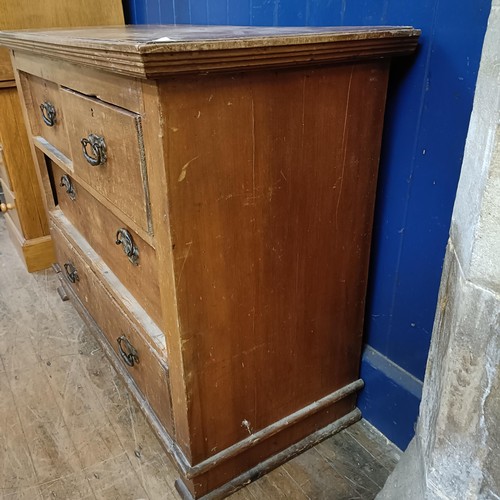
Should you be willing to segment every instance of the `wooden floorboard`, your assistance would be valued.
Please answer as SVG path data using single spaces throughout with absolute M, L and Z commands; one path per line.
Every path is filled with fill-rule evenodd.
M 0 216 L 0 448 L 0 499 L 89 499 L 152 500 L 177 499 L 174 484 L 177 474 L 133 399 L 69 302 L 62 302 L 56 290 L 59 281 L 51 270 L 28 274 L 7 235 L 4 219 Z M 399 459 L 401 452 L 363 419 L 230 496 L 235 500 L 295 499 L 363 500 L 374 498 Z

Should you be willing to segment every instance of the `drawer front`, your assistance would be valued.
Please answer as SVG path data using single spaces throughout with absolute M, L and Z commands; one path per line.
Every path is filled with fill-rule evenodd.
M 52 82 L 30 75 L 21 75 L 22 78 L 26 78 L 31 98 L 32 106 L 27 106 L 30 115 L 30 119 L 33 135 L 40 136 L 44 138 L 67 157 L 70 158 L 70 153 L 66 129 L 65 118 L 63 109 L 61 92 L 58 85 Z
M 145 231 L 151 233 L 149 198 L 139 115 L 68 90 L 64 90 L 64 105 L 67 112 L 67 127 L 75 174 L 85 181 Z
M 97 276 L 80 257 L 77 250 L 70 244 L 59 227 L 52 227 L 52 236 L 55 244 L 57 259 L 67 283 L 75 292 L 86 309 L 100 328 L 141 391 L 168 432 L 173 433 L 172 417 L 168 373 L 166 366 L 152 346 L 145 339 L 145 335 L 127 318 L 126 313 L 105 288 Z M 130 356 L 134 349 L 137 357 Z M 118 344 L 119 337 L 125 337 Z M 120 354 L 120 345 L 124 355 Z M 123 358 L 128 354 L 127 361 Z
M 120 280 L 157 324 L 161 324 L 161 306 L 159 298 L 159 287 L 157 271 L 157 258 L 155 250 L 82 187 L 54 163 L 50 162 L 52 170 L 58 205 L 69 220 L 102 258 Z M 136 250 L 130 257 L 125 254 L 127 232 L 130 235 Z M 116 243 L 117 237 L 122 241 L 121 245 Z

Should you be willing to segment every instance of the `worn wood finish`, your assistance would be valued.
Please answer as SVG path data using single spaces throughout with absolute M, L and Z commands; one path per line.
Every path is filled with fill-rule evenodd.
M 10 55 L 8 49 L 0 48 L 0 82 L 7 84 L 14 81 L 14 76 L 13 71 L 10 60 Z
M 45 269 L 51 265 L 55 260 L 54 248 L 50 236 L 44 236 L 27 240 L 22 235 L 12 217 L 10 213 L 4 215 L 9 236 L 14 244 L 18 253 L 29 272 L 35 272 Z
M 30 149 L 30 145 L 18 96 L 15 88 L 14 75 L 9 54 L 5 48 L 0 48 L 0 138 L 0 142 L 4 149 L 6 168 L 8 176 L 2 174 L 2 179 L 10 181 L 12 190 L 17 200 L 21 232 L 21 238 L 14 238 L 18 245 L 21 240 L 26 247 L 21 253 L 24 258 L 29 258 L 31 262 L 26 262 L 27 268 L 39 270 L 44 261 L 46 267 L 51 264 L 54 254 L 50 242 L 44 237 L 49 236 L 49 226 Z M 89 2 L 81 0 L 20 0 L 14 2 L 10 0 L 0 0 L 0 30 L 45 27 L 60 27 L 123 24 L 123 10 L 120 0 L 90 0 Z
M 162 331 L 132 295 L 128 289 L 123 285 L 102 259 L 69 221 L 59 208 L 52 209 L 50 216 L 52 224 L 60 228 L 72 246 L 81 250 L 80 256 L 87 266 L 95 271 L 95 274 L 101 276 L 101 284 L 108 294 L 112 296 L 119 304 L 121 309 L 126 313 L 129 319 L 141 333 L 142 337 L 147 340 L 158 353 L 160 357 L 168 362 L 168 358 L 164 335 Z
M 411 28 L 281 30 L 249 28 L 164 27 L 44 33 L 0 34 L 0 39 L 16 50 L 19 71 L 55 82 L 60 88 L 70 145 L 67 157 L 46 136 L 32 138 L 61 259 L 76 259 L 85 276 L 73 286 L 84 317 L 91 315 L 116 350 L 114 330 L 123 317 L 145 350 L 168 362 L 168 379 L 144 370 L 139 387 L 147 401 L 162 389 L 172 396 L 170 423 L 162 429 L 154 418 L 150 420 L 179 468 L 184 494 L 198 498 L 224 495 L 336 431 L 343 420 L 357 414 L 354 398 L 362 384 L 358 377 L 375 189 L 390 56 L 413 50 L 419 33 Z M 117 223 L 130 227 L 127 218 L 151 239 L 141 242 L 142 269 L 122 268 L 108 233 Z M 109 159 L 102 168 L 83 164 L 80 139 L 91 132 L 105 137 Z M 50 188 L 50 171 L 58 184 L 63 172 L 73 176 L 77 201 L 71 201 L 61 187 Z M 121 78 L 122 88 L 102 93 L 107 79 Z M 104 52 L 108 62 L 100 80 L 87 79 L 88 74 L 103 69 Z M 129 84 L 131 109 L 115 103 L 125 101 Z M 157 333 L 143 335 L 138 323 Z M 43 51 L 55 61 L 36 58 Z M 77 91 L 81 73 L 85 92 Z M 138 75 L 128 81 L 118 74 Z M 36 106 L 27 98 L 28 111 Z
M 191 463 L 190 438 L 188 415 L 188 395 L 182 357 L 182 346 L 178 318 L 173 256 L 172 239 L 169 221 L 169 194 L 166 179 L 168 167 L 167 155 L 161 133 L 158 133 L 158 125 L 163 119 L 161 109 L 159 105 L 159 90 L 156 81 L 144 81 L 142 87 L 145 116 L 149 118 L 143 121 L 143 128 L 146 162 L 149 167 L 148 175 L 150 184 L 152 206 L 153 228 L 156 239 L 163 243 L 156 246 L 157 256 L 162 265 L 158 266 L 158 276 L 160 287 L 160 293 L 163 310 L 163 326 L 169 358 L 170 375 L 171 379 L 172 407 L 176 431 L 176 443 L 189 463 Z
M 24 52 L 16 52 L 14 56 L 16 67 L 19 71 L 33 75 L 70 88 L 85 95 L 97 97 L 103 101 L 118 106 L 136 113 L 142 113 L 142 100 L 140 90 L 141 82 L 136 79 L 122 76 L 87 67 L 83 72 L 80 65 L 52 59 L 41 55 L 36 55 Z
M 0 146 L 0 177 L 2 185 L 2 186 L 6 186 L 10 189 L 11 188 L 11 184 L 10 182 L 8 173 L 6 169 L 3 153 L 3 149 L 1 145 Z
M 228 79 L 223 76 L 165 81 L 161 88 L 169 164 L 168 177 L 174 269 L 181 334 L 183 363 L 199 375 L 191 379 L 189 419 L 193 430 L 191 450 L 195 462 L 229 446 L 237 435 L 240 440 L 249 432 L 240 423 L 247 420 L 253 432 L 354 380 L 358 369 L 374 195 L 387 75 L 385 64 L 366 63 L 313 70 L 243 74 Z M 205 437 L 204 428 L 211 420 L 220 423 Z M 220 414 L 217 409 L 232 401 L 233 410 Z M 305 383 L 303 373 L 317 374 Z M 253 398 L 246 397 L 245 390 L 252 390 Z
M 33 135 L 44 137 L 49 142 L 67 157 L 71 158 L 66 127 L 66 121 L 62 101 L 62 97 L 58 85 L 47 80 L 31 75 L 20 73 L 20 78 L 23 82 L 22 85 L 28 88 L 30 103 L 30 122 Z M 45 103 L 49 103 L 55 108 L 55 124 L 52 126 L 47 125 L 43 120 L 40 106 Z M 26 83 L 22 80 L 26 79 Z
M 56 189 L 58 205 L 71 222 L 102 258 L 123 284 L 127 287 L 137 300 L 156 323 L 161 324 L 162 320 L 157 270 L 158 265 L 155 250 L 151 247 L 130 228 L 110 212 L 86 191 L 74 178 L 69 177 L 75 192 L 75 200 L 70 198 L 65 187 L 61 185 L 61 177 L 66 174 L 55 164 L 51 163 L 52 172 Z M 123 246 L 115 244 L 117 231 L 122 228 L 127 229 L 131 234 L 139 252 L 139 258 L 136 265 L 132 264 L 123 251 Z
M 5 232 L 4 218 L 0 215 L 0 244 L 2 285 L 12 293 L 0 294 L 0 310 L 4 315 L 0 340 L 0 420 L 10 432 L 2 434 L 3 451 L 0 455 L 0 496 L 30 499 L 53 498 L 73 499 L 87 494 L 87 498 L 141 498 L 154 500 L 175 498 L 174 482 L 178 475 L 151 431 L 139 409 L 148 403 L 138 397 L 139 405 L 134 400 L 139 394 L 133 382 L 123 383 L 121 379 L 123 366 L 105 340 L 96 342 L 91 334 L 98 332 L 87 325 L 75 314 L 71 303 L 61 301 L 56 291 L 59 275 L 49 271 L 32 274 L 26 272 Z M 397 462 L 400 452 L 365 421 L 360 421 L 231 495 L 234 500 L 341 498 L 371 499 Z M 116 362 L 116 372 L 104 354 Z
M 83 64 L 131 76 L 156 78 L 170 74 L 236 70 L 266 67 L 280 67 L 329 63 L 357 59 L 370 59 L 408 54 L 415 50 L 420 31 L 407 27 L 367 27 L 363 28 L 335 27 L 313 28 L 279 28 L 216 26 L 173 26 L 135 26 L 104 28 L 90 33 L 86 30 L 61 31 L 55 32 L 46 31 L 15 33 L 0 33 L 0 42 L 14 49 L 33 52 L 79 64 Z M 68 37 L 74 37 L 71 47 L 66 42 Z
M 87 192 L 110 212 L 125 223 L 124 224 L 132 228 L 143 240 L 148 242 L 151 247 L 155 248 L 154 236 L 148 232 L 144 230 L 131 219 L 128 217 L 111 202 L 75 173 L 73 166 L 73 162 L 70 160 L 42 137 L 38 136 L 32 138 L 36 156 L 41 155 L 39 163 L 45 171 L 46 157 L 55 163 L 67 174 L 76 180 Z M 49 197 L 53 197 L 49 189 Z
M 64 96 L 64 106 L 66 110 L 68 134 L 75 173 L 137 223 L 143 230 L 151 232 L 149 193 L 143 149 L 141 122 L 139 116 L 122 109 L 68 90 L 62 92 Z M 96 166 L 90 165 L 83 155 L 81 140 L 87 138 L 91 133 L 104 138 L 107 158 L 104 164 Z
M 350 423 L 354 422 L 360 418 L 360 414 L 355 411 L 355 405 L 356 395 L 352 394 L 334 403 L 326 409 L 310 415 L 306 418 L 288 426 L 272 437 L 261 442 L 226 461 L 214 462 L 209 470 L 199 474 L 192 474 L 188 473 L 181 477 L 194 498 L 202 497 L 213 490 L 221 487 L 235 478 L 244 474 L 250 468 L 254 468 L 258 471 L 264 471 L 256 474 L 256 478 L 284 462 L 284 458 L 271 462 L 272 466 L 265 465 L 266 459 L 280 454 L 287 455 L 286 450 L 296 443 L 304 441 L 299 452 L 309 448 L 338 431 L 337 425 L 330 428 L 330 424 L 353 412 L 350 416 Z M 307 438 L 317 432 L 320 437 Z M 295 454 L 291 449 L 288 458 L 292 458 Z
M 21 223 L 22 237 L 27 240 L 41 237 L 48 234 L 48 222 L 43 208 L 43 204 L 34 166 L 31 157 L 30 145 L 25 132 L 25 127 L 19 97 L 15 88 L 5 88 L 0 91 L 0 140 L 3 150 L 3 158 L 12 190 L 18 202 L 17 209 Z
M 200 498 L 204 500 L 223 498 L 229 494 L 238 490 L 250 482 L 258 479 L 270 471 L 310 448 L 316 444 L 322 442 L 325 438 L 333 435 L 358 421 L 361 417 L 360 411 L 356 409 L 336 420 L 331 424 L 310 434 L 302 440 L 297 440 L 294 445 L 260 462 L 253 468 L 244 472 L 239 476 L 231 480 L 223 482 L 221 486 L 208 488 L 209 493 L 200 497 L 195 492 L 199 488 L 207 492 L 207 487 L 200 482 L 198 478 L 193 482 L 188 481 L 188 486 L 179 479 L 176 483 L 176 487 L 179 493 L 184 500 L 190 500 L 194 498 Z
M 165 363 L 151 347 L 149 342 L 145 339 L 127 317 L 126 312 L 122 311 L 118 304 L 103 288 L 101 281 L 83 261 L 79 255 L 78 250 L 69 243 L 60 228 L 54 226 L 51 236 L 55 239 L 57 257 L 67 284 L 71 286 L 107 338 L 114 351 L 120 356 L 117 338 L 124 334 L 137 351 L 140 362 L 131 367 L 126 366 L 128 372 L 135 381 L 153 409 L 157 416 L 168 432 L 173 433 L 168 377 L 168 369 Z M 79 278 L 74 284 L 66 278 L 64 265 L 68 263 L 72 263 L 77 270 Z

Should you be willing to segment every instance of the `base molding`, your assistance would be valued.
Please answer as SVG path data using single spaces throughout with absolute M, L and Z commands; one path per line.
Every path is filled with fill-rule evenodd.
M 4 215 L 7 229 L 16 249 L 26 266 L 29 273 L 49 268 L 56 261 L 52 239 L 50 235 L 29 239 L 25 239 L 9 215 L 8 213 Z
M 213 500 L 223 498 L 233 493 L 254 481 L 298 455 L 309 449 L 324 440 L 346 428 L 361 419 L 361 414 L 360 409 L 356 408 L 348 414 L 323 428 L 311 434 L 305 438 L 282 451 L 276 454 L 216 489 L 201 497 L 198 497 L 199 500 Z M 182 480 L 179 479 L 174 483 L 177 491 L 183 500 L 195 500 L 191 493 Z
M 366 384 L 358 399 L 358 405 L 366 419 L 402 450 L 404 450 L 414 435 L 414 426 L 417 420 L 422 391 L 422 382 L 407 372 L 377 351 L 369 346 L 365 346 L 361 364 L 361 375 Z M 389 412 L 392 418 L 386 418 Z

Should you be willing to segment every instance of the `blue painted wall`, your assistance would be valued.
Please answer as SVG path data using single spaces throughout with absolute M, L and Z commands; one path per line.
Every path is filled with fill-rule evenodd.
M 491 2 L 486 0 L 287 0 L 124 0 L 126 18 L 130 24 L 157 23 L 226 24 L 245 25 L 412 25 L 422 30 L 421 44 L 416 56 L 394 61 L 389 91 L 381 163 L 366 321 L 366 341 L 369 346 L 363 359 L 362 373 L 366 386 L 358 402 L 364 416 L 401 447 L 405 447 L 412 435 L 416 418 L 433 322 L 443 258 L 471 109 L 482 44 Z

